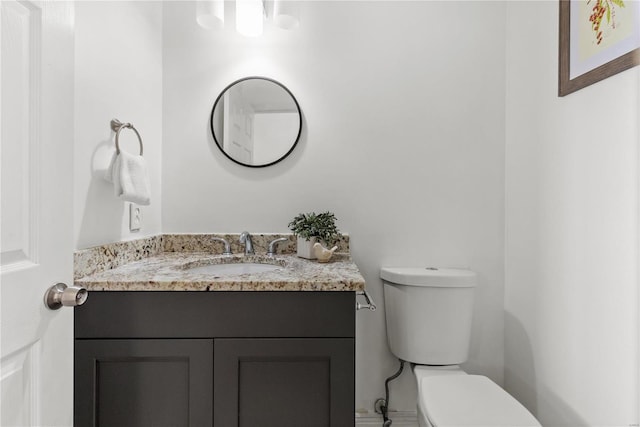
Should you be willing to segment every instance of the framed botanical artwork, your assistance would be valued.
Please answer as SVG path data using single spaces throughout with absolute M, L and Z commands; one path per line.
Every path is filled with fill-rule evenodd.
M 559 36 L 559 86 L 558 95 L 562 97 L 618 73 L 640 64 L 640 0 L 559 0 L 560 9 Z

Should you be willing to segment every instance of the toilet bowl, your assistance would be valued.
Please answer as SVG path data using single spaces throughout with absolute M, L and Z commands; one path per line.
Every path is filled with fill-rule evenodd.
M 398 358 L 412 363 L 418 391 L 417 413 L 420 427 L 499 427 L 541 426 L 526 408 L 495 383 L 485 376 L 468 374 L 457 365 L 467 360 L 469 346 L 473 305 L 473 295 L 476 284 L 476 274 L 468 270 L 425 268 L 382 268 L 380 272 L 384 287 L 387 334 L 390 349 Z
M 441 367 L 433 367 L 417 365 L 414 372 L 418 387 L 418 421 L 420 427 L 502 426 L 509 427 L 540 427 L 539 423 L 527 409 L 514 398 L 487 377 L 479 375 L 469 375 L 457 366 L 448 366 L 446 370 Z

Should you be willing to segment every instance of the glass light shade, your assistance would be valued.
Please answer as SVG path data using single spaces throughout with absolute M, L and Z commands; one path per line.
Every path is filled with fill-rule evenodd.
M 199 25 L 207 29 L 218 29 L 224 27 L 224 0 L 201 0 L 196 2 L 196 19 Z
M 279 27 L 287 30 L 296 29 L 299 25 L 299 1 L 283 0 L 275 0 L 274 5 L 274 23 Z
M 260 36 L 263 31 L 263 24 L 264 10 L 262 0 L 236 0 L 236 28 L 237 32 L 245 36 L 251 37 Z

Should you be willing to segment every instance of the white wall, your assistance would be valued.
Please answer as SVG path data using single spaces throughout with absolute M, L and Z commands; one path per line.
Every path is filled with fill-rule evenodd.
M 159 233 L 161 224 L 161 184 L 162 94 L 162 4 L 158 2 L 115 2 L 81 1 L 76 3 L 75 90 L 75 174 L 74 241 L 77 249 L 116 241 L 127 240 Z M 128 204 L 114 197 L 112 185 L 102 178 L 115 148 L 114 135 L 109 126 L 111 118 L 133 123 L 141 134 L 144 142 L 144 155 L 148 163 L 151 185 L 151 205 L 143 208 L 143 226 L 139 233 L 129 233 Z M 121 133 L 120 143 L 123 150 L 137 152 L 138 146 L 134 132 L 126 130 Z
M 384 395 L 383 380 L 398 368 L 387 348 L 381 282 L 377 275 L 382 265 L 466 266 L 480 273 L 469 371 L 487 374 L 501 384 L 503 377 L 504 111 L 505 3 L 493 2 L 304 2 L 300 27 L 291 33 L 270 27 L 261 39 L 246 39 L 234 33 L 231 11 L 227 12 L 227 27 L 223 32 L 207 31 L 196 26 L 193 2 L 165 3 L 163 74 L 163 189 L 162 228 L 164 232 L 286 232 L 288 222 L 299 212 L 331 210 L 337 214 L 340 229 L 352 236 L 352 253 L 380 310 L 357 314 L 357 408 L 372 410 L 374 399 Z M 302 140 L 291 156 L 275 166 L 252 170 L 234 164 L 219 152 L 210 134 L 208 119 L 217 94 L 235 79 L 259 74 L 279 80 L 295 94 L 304 116 Z M 412 376 L 407 374 L 393 385 L 392 408 L 415 411 L 415 389 Z
M 632 69 L 563 98 L 557 98 L 558 5 L 555 1 L 507 2 L 506 174 L 505 386 L 547 426 L 625 426 L 638 424 L 638 189 L 638 69 Z

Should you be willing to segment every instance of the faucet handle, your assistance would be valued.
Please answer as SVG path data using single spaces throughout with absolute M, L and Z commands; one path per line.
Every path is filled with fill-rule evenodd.
M 224 243 L 224 251 L 222 255 L 227 256 L 233 255 L 232 254 L 230 244 L 226 239 L 218 237 L 212 237 L 213 242 L 214 241 L 218 241 Z
M 275 256 L 275 252 L 277 243 L 287 241 L 290 239 L 283 237 L 282 238 L 278 238 L 270 242 L 268 248 L 267 256 Z

